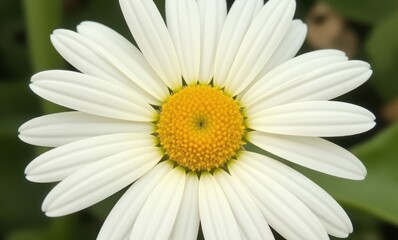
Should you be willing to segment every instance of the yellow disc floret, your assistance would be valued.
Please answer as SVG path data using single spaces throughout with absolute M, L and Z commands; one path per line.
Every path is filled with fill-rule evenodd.
M 245 130 L 243 122 L 243 117 L 238 102 L 232 98 L 224 94 L 222 90 L 208 86 L 188 86 L 173 95 L 162 105 L 159 122 L 157 124 L 157 132 L 161 144 L 169 158 L 181 166 L 193 171 L 210 170 L 222 166 L 230 159 L 234 157 L 243 144 L 242 138 Z

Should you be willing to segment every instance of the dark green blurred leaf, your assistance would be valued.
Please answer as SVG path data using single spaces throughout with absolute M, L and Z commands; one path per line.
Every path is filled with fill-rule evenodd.
M 354 226 L 354 232 L 349 235 L 348 240 L 380 240 L 384 239 L 381 229 L 381 223 L 378 219 L 371 215 L 369 215 L 361 211 L 355 209 L 349 208 L 345 209 L 351 220 Z M 330 237 L 334 240 L 340 239 L 338 238 Z
M 29 230 L 23 230 L 17 231 L 13 233 L 5 239 L 8 240 L 43 240 L 45 237 L 45 233 L 42 231 L 36 229 L 33 229 Z
M 375 71 L 375 75 L 373 79 L 373 83 L 377 88 L 380 94 L 384 99 L 385 101 L 389 101 L 398 96 L 398 69 L 397 65 L 398 61 L 398 11 L 396 14 L 392 15 L 378 24 L 373 31 L 367 43 L 366 47 L 370 57 L 371 64 Z
M 60 26 L 62 11 L 62 0 L 24 0 L 24 5 L 27 30 L 28 44 L 30 48 L 30 59 L 33 67 L 33 71 L 37 72 L 50 69 L 60 69 L 64 68 L 64 61 L 60 55 L 56 52 L 51 43 L 50 39 L 50 35 L 53 31 L 55 29 Z M 51 103 L 43 101 L 42 105 L 45 113 L 51 113 L 60 111 L 63 109 Z
M 398 175 L 398 123 L 386 129 L 381 133 L 369 141 L 362 144 L 354 148 L 353 151 L 364 163 L 368 170 L 368 174 L 365 180 L 361 181 L 353 181 L 335 178 L 322 174 L 307 170 L 302 170 L 308 176 L 327 190 L 333 196 L 340 201 L 353 207 L 358 208 L 391 223 L 398 224 L 398 193 L 397 189 Z
M 384 0 L 380 1 L 374 0 L 320 0 L 326 3 L 330 6 L 335 10 L 350 19 L 367 23 L 375 23 L 379 21 L 390 14 L 394 13 L 394 11 L 398 10 L 398 1 L 394 0 Z
M 46 219 L 51 223 L 51 225 L 46 232 L 46 240 L 53 240 L 51 239 L 64 240 L 77 239 L 84 235 L 86 235 L 86 233 L 80 233 L 79 228 L 80 228 L 79 223 L 77 216 L 79 216 L 76 214 L 68 216 L 59 218 Z
M 3 72 L 4 76 L 21 77 L 26 75 L 30 70 L 29 61 L 28 57 L 26 44 L 25 39 L 25 35 L 23 27 L 23 21 L 19 17 L 8 19 L 1 23 L 0 24 L 0 36 L 2 36 L 0 39 L 0 59 L 1 63 L 0 70 Z
M 50 35 L 54 29 L 60 26 L 62 9 L 62 0 L 25 0 L 24 3 L 28 37 L 28 39 L 30 50 L 31 61 L 34 72 L 55 68 L 61 68 L 65 65 L 62 59 L 52 46 L 50 39 Z
M 79 220 L 76 215 L 74 216 L 70 216 L 59 218 L 53 219 L 47 218 L 48 225 L 45 227 L 39 227 L 35 229 L 25 229 L 13 232 L 14 233 L 9 234 L 6 240 L 60 240 L 83 239 L 93 239 L 93 237 L 89 235 L 90 232 L 83 228 L 88 226 L 86 224 L 82 224 Z
M 0 75 L 8 77 L 21 77 L 27 74 L 30 71 L 26 44 L 24 28 L 24 23 L 22 15 L 22 9 L 20 1 L 4 1 L 0 1 L 0 63 Z
M 1 160 L 2 162 L 0 170 L 0 187 L 3 197 L 0 198 L 0 205 L 5 207 L 0 207 L 0 226 L 5 229 L 13 229 L 26 225 L 34 226 L 43 222 L 45 217 L 41 214 L 40 207 L 48 187 L 44 189 L 37 184 L 30 183 L 25 179 L 24 170 L 27 164 L 31 159 L 34 149 L 18 140 L 15 133 L 15 137 L 11 138 L 0 138 L 0 143 L 2 147 L 2 152 L 3 156 Z
M 0 205 L 5 207 L 0 208 L 0 225 L 4 227 L 13 228 L 28 224 L 32 225 L 39 224 L 44 218 L 40 213 L 40 206 L 44 193 L 44 189 L 40 189 L 39 185 L 32 186 L 24 177 L 24 169 L 26 165 L 31 159 L 34 154 L 34 148 L 20 141 L 17 136 L 18 134 L 17 128 L 25 121 L 39 114 L 38 102 L 30 91 L 27 82 L 17 81 L 7 81 L 0 84 L 0 115 L 1 119 L 0 130 L 0 143 L 2 147 L 2 162 L 0 170 L 0 188 L 7 197 L 0 198 Z
M 4 83 L 0 83 L 0 115 L 1 119 L 0 130 L 0 137 L 13 137 L 17 136 L 17 130 L 20 125 L 24 122 L 40 114 L 40 110 L 38 107 L 39 102 L 39 98 L 32 93 L 29 88 L 29 80 L 23 81 L 5 81 Z

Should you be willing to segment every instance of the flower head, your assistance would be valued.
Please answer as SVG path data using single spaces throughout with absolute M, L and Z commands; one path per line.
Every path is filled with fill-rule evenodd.
M 350 91 L 365 82 L 372 75 L 368 64 L 361 61 L 349 61 L 343 52 L 335 50 L 320 50 L 294 57 L 303 43 L 307 26 L 299 20 L 293 20 L 295 0 L 270 0 L 264 5 L 262 0 L 236 0 L 228 13 L 225 0 L 166 0 L 166 25 L 152 0 L 120 0 L 121 8 L 139 49 L 108 27 L 92 22 L 84 22 L 78 26 L 77 31 L 57 30 L 51 36 L 52 43 L 61 55 L 82 73 L 57 70 L 41 72 L 32 77 L 31 89 L 41 97 L 76 111 L 46 115 L 27 122 L 20 129 L 20 138 L 27 143 L 55 148 L 34 159 L 26 168 L 27 179 L 36 182 L 60 182 L 47 196 L 41 208 L 50 216 L 62 216 L 88 207 L 129 186 L 127 190 L 109 214 L 97 239 L 196 239 L 200 223 L 205 239 L 273 239 L 269 225 L 287 239 L 328 239 L 328 235 L 345 238 L 353 229 L 346 212 L 326 192 L 294 169 L 272 158 L 245 149 L 245 144 L 251 143 L 272 154 L 292 162 L 324 173 L 348 179 L 364 179 L 367 170 L 356 157 L 342 148 L 321 138 L 357 134 L 371 129 L 374 125 L 374 115 L 368 111 L 355 105 L 330 100 Z

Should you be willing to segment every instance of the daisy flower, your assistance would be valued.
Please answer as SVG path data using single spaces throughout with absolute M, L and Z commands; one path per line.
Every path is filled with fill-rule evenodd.
M 263 0 L 236 0 L 228 12 L 225 0 L 166 0 L 166 24 L 152 0 L 120 0 L 121 9 L 139 49 L 113 30 L 99 23 L 83 22 L 77 28 L 77 32 L 57 29 L 51 36 L 52 43 L 60 54 L 80 72 L 53 70 L 38 73 L 32 77 L 31 88 L 38 96 L 76 111 L 51 114 L 33 119 L 20 127 L 20 138 L 30 144 L 55 148 L 37 157 L 26 168 L 27 179 L 34 182 L 59 182 L 43 201 L 42 210 L 49 216 L 62 216 L 84 209 L 127 187 L 128 189 L 114 207 L 102 226 L 97 239 L 196 239 L 200 225 L 205 239 L 274 239 L 270 226 L 286 239 L 328 239 L 328 235 L 345 238 L 352 230 L 352 225 L 346 213 L 331 196 L 296 170 L 270 157 L 275 155 L 299 165 L 334 176 L 357 180 L 365 178 L 366 170 L 362 163 L 348 151 L 319 137 L 347 136 L 367 131 L 374 126 L 374 114 L 358 106 L 330 100 L 348 92 L 365 82 L 371 75 L 370 67 L 366 62 L 349 60 L 343 52 L 335 50 L 319 50 L 295 57 L 306 36 L 306 25 L 299 20 L 293 20 L 295 0 L 270 0 L 264 5 Z M 266 156 L 244 149 L 248 141 L 271 154 Z

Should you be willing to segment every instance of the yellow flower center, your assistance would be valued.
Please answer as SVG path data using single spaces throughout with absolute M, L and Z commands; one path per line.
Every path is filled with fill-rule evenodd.
M 181 166 L 193 171 L 210 170 L 222 166 L 229 160 L 234 157 L 243 144 L 242 140 L 245 128 L 243 122 L 243 117 L 238 102 L 232 98 L 226 95 L 219 89 L 208 86 L 188 86 L 171 96 L 162 106 L 159 122 L 157 124 L 157 132 L 161 144 L 169 158 Z

